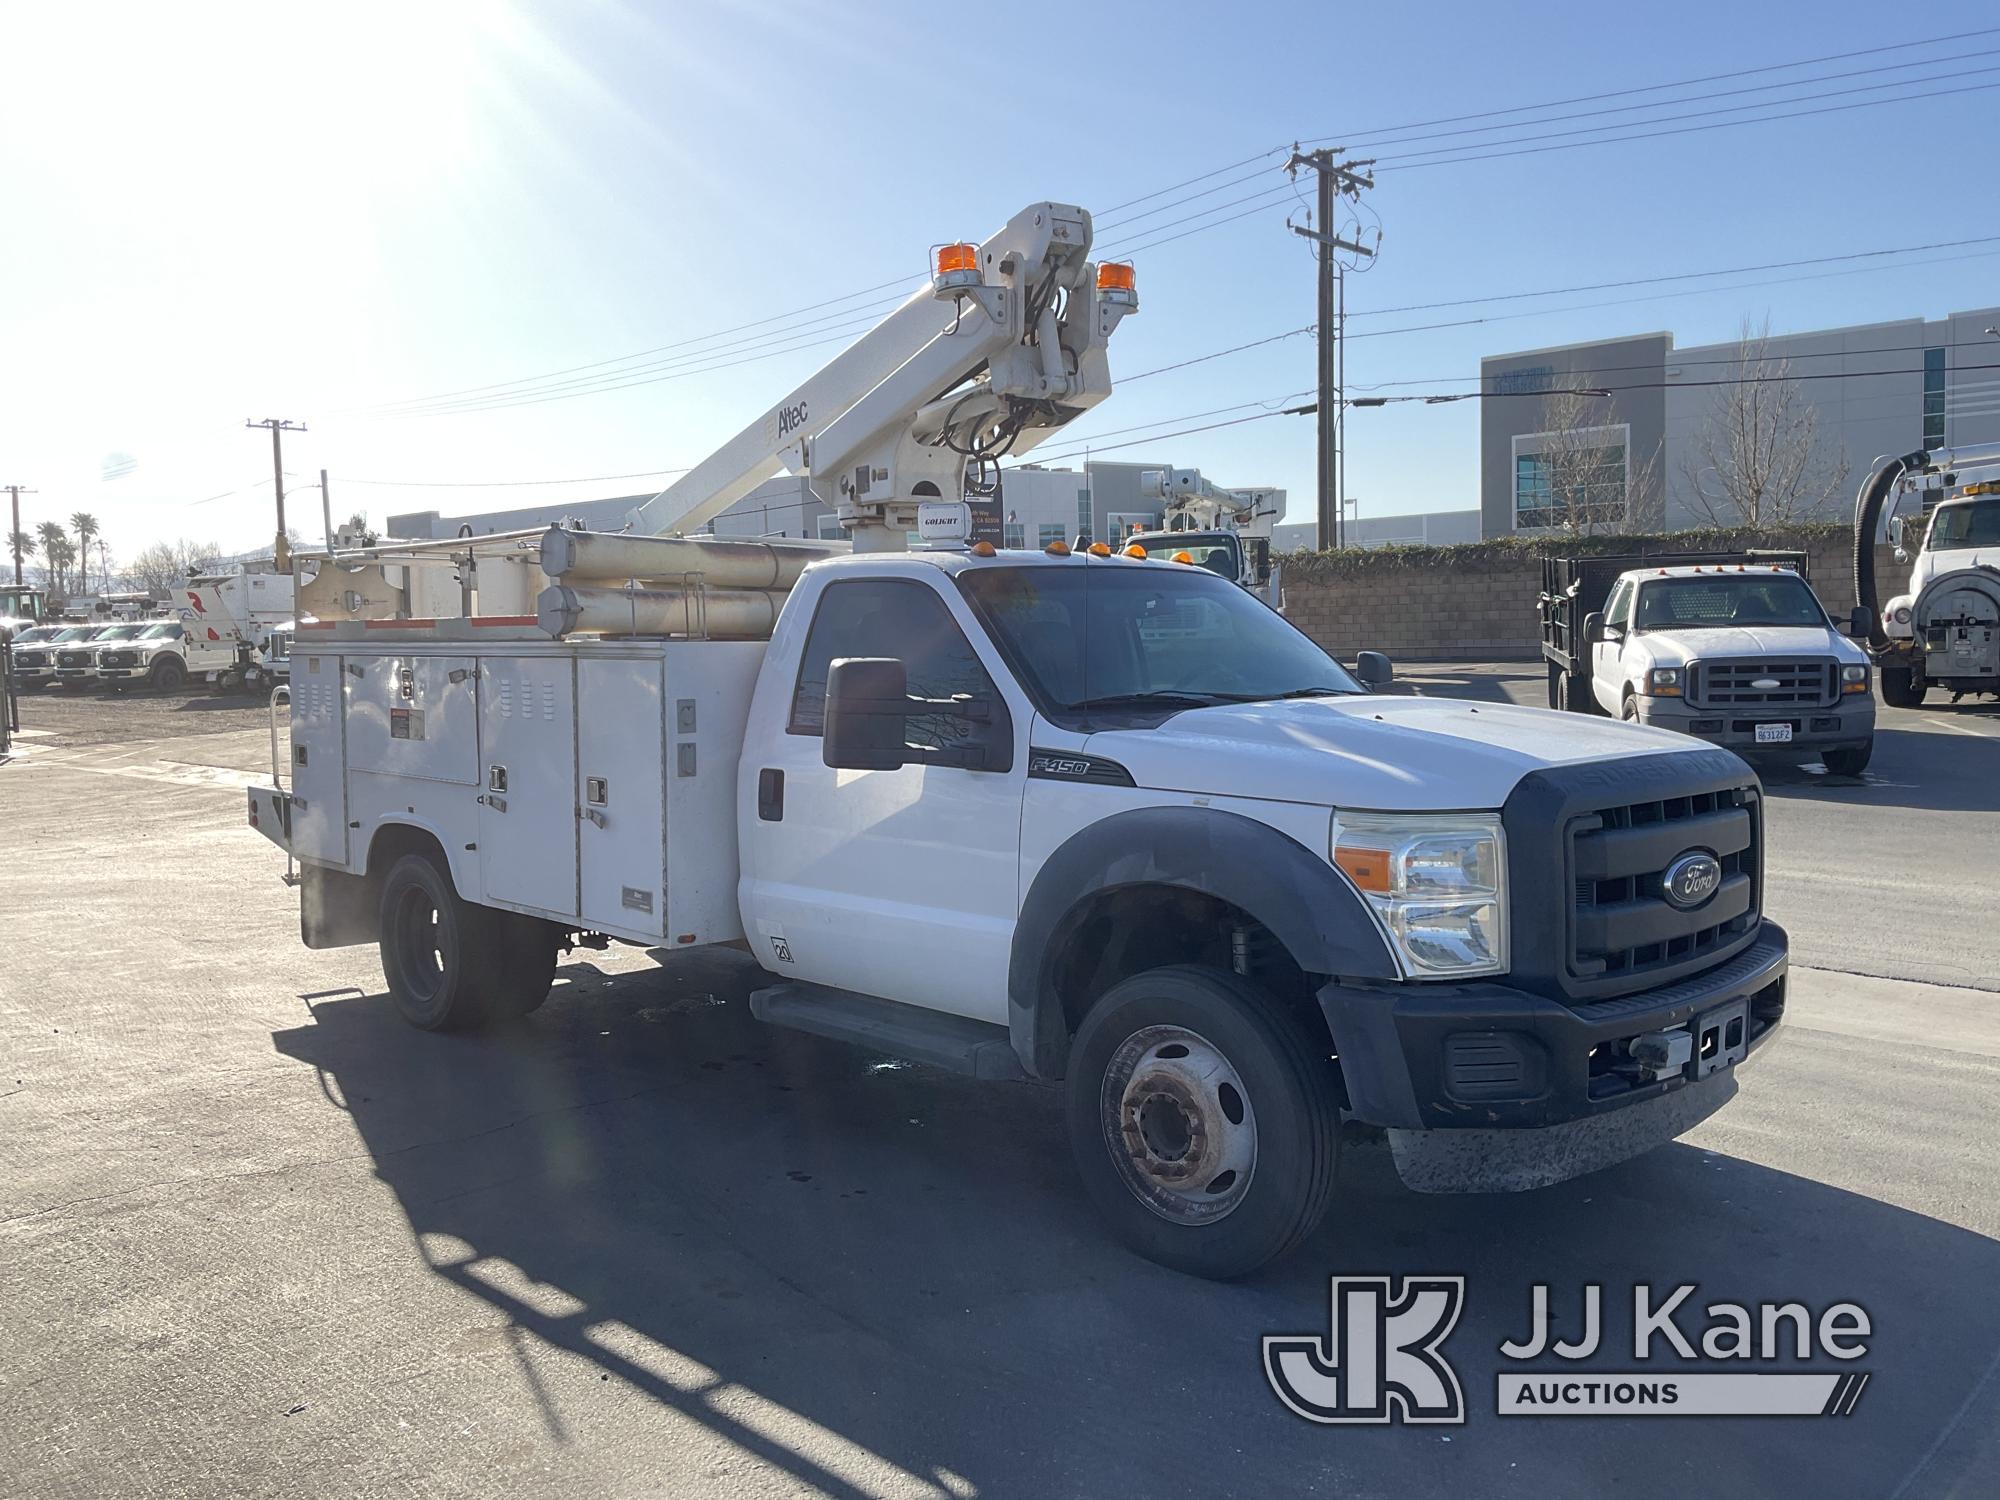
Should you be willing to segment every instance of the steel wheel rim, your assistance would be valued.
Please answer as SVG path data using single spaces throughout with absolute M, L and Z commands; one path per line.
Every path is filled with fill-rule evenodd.
M 1123 1183 L 1147 1208 L 1169 1222 L 1186 1225 L 1216 1222 L 1241 1205 L 1253 1178 L 1257 1152 L 1256 1123 L 1247 1088 L 1225 1054 L 1200 1034 L 1179 1026 L 1157 1025 L 1134 1031 L 1113 1054 L 1104 1077 L 1099 1110 L 1108 1149 Z
M 445 968 L 439 933 L 439 911 L 429 895 L 419 887 L 411 886 L 403 892 L 398 902 L 397 921 L 398 944 L 405 981 L 417 997 L 427 1002 L 435 999 L 443 985 Z

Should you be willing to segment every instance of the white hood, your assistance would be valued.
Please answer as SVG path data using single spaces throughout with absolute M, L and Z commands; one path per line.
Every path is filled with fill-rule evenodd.
M 1499 704 L 1370 695 L 1219 706 L 1178 713 L 1156 728 L 1102 731 L 1091 735 L 1084 748 L 1123 764 L 1141 787 L 1225 796 L 1243 796 L 1357 809 L 1496 810 L 1524 775 L 1541 767 L 1658 751 L 1709 751 L 1711 747 L 1673 732 L 1582 715 Z
M 2000 547 L 1974 547 L 1921 552 L 1913 565 L 1909 586 L 1909 595 L 1914 598 L 1932 578 L 1954 571 L 1979 566 L 2000 568 Z
M 1674 630 L 1641 631 L 1633 639 L 1658 665 L 1682 665 L 1691 660 L 1748 657 L 1792 658 L 1833 656 L 1844 663 L 1860 664 L 1867 659 L 1861 649 L 1832 630 L 1812 626 L 1735 626 Z

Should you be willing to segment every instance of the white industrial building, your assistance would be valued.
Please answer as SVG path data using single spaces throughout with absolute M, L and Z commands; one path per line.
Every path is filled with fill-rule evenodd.
M 1746 373 L 1789 377 L 1794 395 L 1815 414 L 1815 447 L 1804 482 L 1822 519 L 1851 514 L 1855 489 L 1877 456 L 2000 440 L 2000 306 L 1930 320 L 1915 318 L 1768 336 L 1760 365 L 1746 368 L 1738 341 L 1677 348 L 1670 332 L 1660 332 L 1490 357 L 1482 361 L 1480 535 L 1539 532 L 1564 521 L 1550 495 L 1545 454 L 1587 440 L 1603 478 L 1589 500 L 1594 529 L 1667 530 L 1732 521 L 1715 460 L 1726 455 L 1725 423 L 1731 394 L 1747 388 L 1729 383 Z M 1562 391 L 1600 391 L 1566 413 Z

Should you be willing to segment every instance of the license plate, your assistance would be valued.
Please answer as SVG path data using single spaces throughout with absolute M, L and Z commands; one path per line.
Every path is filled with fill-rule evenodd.
M 1754 741 L 1759 744 L 1776 743 L 1789 743 L 1793 737 L 1793 726 L 1788 723 L 1761 723 L 1754 726 Z
M 1718 1069 L 1733 1066 L 1748 1053 L 1748 1000 L 1738 1000 L 1697 1017 L 1690 1027 L 1693 1040 L 1692 1056 L 1687 1066 L 1688 1076 L 1699 1081 Z

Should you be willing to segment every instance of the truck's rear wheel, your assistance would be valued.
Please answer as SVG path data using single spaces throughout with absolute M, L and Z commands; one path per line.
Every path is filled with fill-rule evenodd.
M 1564 707 L 1570 711 L 1600 715 L 1604 712 L 1596 700 L 1590 677 L 1583 671 L 1571 671 L 1565 675 L 1564 689 L 1565 697 Z
M 1900 708 L 1913 708 L 1922 706 L 1927 692 L 1927 684 L 1918 679 L 1912 669 L 1905 667 L 1885 667 L 1880 670 L 1879 677 L 1881 697 L 1888 706 Z
M 1189 965 L 1150 970 L 1114 985 L 1088 1013 L 1074 1041 L 1067 1083 L 1069 1135 L 1086 1191 L 1120 1238 L 1139 1254 L 1174 1269 L 1211 1279 L 1244 1276 L 1295 1248 L 1323 1219 L 1333 1186 L 1338 1143 L 1338 1111 L 1329 1048 L 1261 987 L 1232 973 Z
M 559 933 L 549 924 L 467 902 L 458 896 L 448 876 L 430 856 L 416 852 L 399 858 L 383 880 L 378 941 L 385 977 L 400 1014 L 413 1025 L 426 1030 L 456 1030 L 518 1018 L 535 1009 L 550 992 Z

